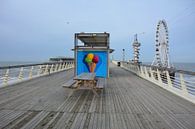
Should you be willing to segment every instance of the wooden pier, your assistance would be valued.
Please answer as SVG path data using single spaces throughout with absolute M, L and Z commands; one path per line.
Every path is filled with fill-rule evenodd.
M 168 129 L 172 128 L 177 129 L 195 129 L 195 105 L 163 89 L 148 81 L 144 80 L 130 72 L 113 65 L 110 65 L 110 77 L 107 81 L 107 85 L 100 94 L 99 97 L 95 96 L 91 90 L 77 90 L 73 92 L 71 89 L 64 89 L 62 86 L 66 81 L 73 77 L 73 70 L 70 70 L 49 75 L 33 79 L 29 81 L 14 85 L 5 87 L 0 89 L 0 128 L 5 129 L 17 128 L 28 129 L 45 129 L 49 128 L 60 129 L 67 128 L 78 129 L 82 128 L 97 129 Z

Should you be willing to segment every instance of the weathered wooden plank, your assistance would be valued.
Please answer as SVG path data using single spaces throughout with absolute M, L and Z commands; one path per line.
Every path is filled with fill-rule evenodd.
M 89 129 L 93 129 L 95 116 L 95 113 L 90 113 L 91 115 L 90 120 L 88 126 Z
M 0 128 L 3 128 L 4 127 L 19 117 L 25 113 L 25 111 L 19 111 L 5 110 L 1 110 L 0 113 L 1 111 L 0 120 Z
M 32 112 L 28 112 L 30 111 L 26 112 L 18 117 L 14 120 L 10 122 L 10 123 L 3 127 L 3 129 L 7 129 L 16 128 L 21 128 L 18 126 L 22 124 L 19 123 L 23 123 L 21 122 L 25 120 L 23 119 L 25 119 L 31 115 L 32 115 Z
M 57 129 L 70 128 L 73 122 L 71 119 L 73 116 L 74 115 L 76 114 L 72 113 L 68 113 L 64 112 L 62 116 L 55 125 L 54 124 L 52 128 L 55 129 Z
M 30 121 L 21 128 L 22 129 L 30 129 L 34 128 L 46 117 L 49 113 L 50 112 L 45 112 L 43 111 L 38 114 Z
M 24 118 L 23 116 L 21 120 L 20 117 L 18 121 L 18 119 L 15 120 L 19 122 L 15 124 L 14 125 L 13 127 L 14 129 L 17 128 L 15 129 L 21 128 L 34 118 L 39 112 L 35 111 L 31 112 L 30 113 L 30 114 L 25 116 Z M 14 121 L 12 122 L 14 123 Z M 9 127 L 8 126 L 8 128 L 9 128 Z
M 77 115 L 71 127 L 71 129 L 77 129 L 81 128 L 82 129 L 84 125 L 84 123 L 86 119 L 87 113 L 77 113 Z
M 79 111 L 80 112 L 88 113 L 91 105 L 94 94 L 90 91 L 89 90 L 86 94 L 86 97 L 83 104 L 82 103 L 81 107 Z
M 45 118 L 43 119 L 36 125 L 34 129 L 43 129 L 50 121 L 51 120 L 53 119 L 56 114 L 56 112 L 50 112 L 46 115 L 48 116 L 43 117 Z
M 93 95 L 92 100 L 89 111 L 90 113 L 94 113 L 95 111 L 96 106 L 97 98 L 98 97 L 94 96 Z
M 53 128 L 62 116 L 64 114 L 61 112 L 57 112 L 55 116 L 43 127 L 41 128 L 44 129 L 53 129 Z

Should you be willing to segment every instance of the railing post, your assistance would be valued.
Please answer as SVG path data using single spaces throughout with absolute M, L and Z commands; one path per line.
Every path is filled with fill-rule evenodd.
M 21 66 L 20 71 L 18 78 L 19 80 L 23 80 L 23 66 L 22 68 Z
M 131 71 L 130 67 L 130 63 L 128 66 L 127 64 L 127 69 Z
M 48 72 L 48 63 L 45 67 L 44 75 L 45 74 L 49 73 Z
M 132 69 L 133 72 L 136 73 L 136 66 L 134 65 Z
M 141 76 L 141 66 L 137 66 L 138 72 L 136 74 L 140 76 Z M 132 67 L 132 66 L 131 65 L 131 67 Z
M 136 72 L 134 73 L 139 74 L 139 65 L 137 65 L 135 66 Z
M 130 68 L 129 69 L 133 72 L 135 73 L 135 69 L 134 68 L 135 66 L 130 64 Z
M 61 66 L 61 70 L 65 69 L 64 68 L 64 63 L 62 63 Z
M 126 64 L 125 66 L 127 70 L 129 66 L 129 65 L 130 64 Z
M 64 69 L 64 63 L 62 63 L 62 67 L 61 67 L 63 71 Z
M 144 66 L 145 73 L 145 77 L 149 79 L 149 76 L 146 66 Z
M 55 64 L 55 72 L 57 72 L 58 68 L 58 64 Z
M 65 67 L 65 63 L 64 61 L 62 68 L 64 71 Z
M 144 77 L 144 73 L 141 65 L 140 68 L 140 74 L 143 78 Z
M 67 69 L 69 69 L 69 62 L 67 62 Z
M 4 86 L 8 85 L 9 75 L 9 69 L 7 69 L 5 75 L 4 76 L 3 85 L 6 85 Z
M 150 70 L 150 79 L 151 79 L 154 84 L 156 80 L 154 76 L 154 75 L 153 71 L 154 72 L 150 66 L 149 72 Z
M 153 73 L 153 71 L 151 67 L 150 67 L 149 71 L 150 71 L 152 81 L 153 80 L 155 80 Z
M 168 85 L 169 88 L 172 88 L 172 82 L 168 71 L 166 69 L 166 73 Z
M 131 69 L 131 64 L 127 64 L 126 68 L 127 66 L 127 70 L 128 69 L 133 72 L 134 72 L 132 68 Z
M 32 66 L 29 73 L 29 79 L 32 79 L 32 74 L 34 67 Z
M 186 95 L 188 94 L 187 88 L 184 81 L 183 75 L 184 74 L 180 73 L 180 83 L 183 94 Z
M 53 73 L 53 63 L 50 68 L 50 73 Z
M 58 67 L 58 70 L 56 71 L 60 71 L 61 69 L 61 62 Z
M 130 69 L 130 64 L 126 65 L 126 67 L 129 71 Z
M 160 85 L 161 87 L 163 83 L 161 77 L 159 70 L 157 68 L 157 73 L 158 81 Z
M 63 63 L 60 63 L 60 71 L 64 70 L 63 69 Z
M 40 76 L 41 75 L 42 65 L 41 66 L 40 64 L 39 69 L 37 73 L 37 76 Z
M 65 68 L 63 69 L 67 69 L 67 62 L 65 62 Z

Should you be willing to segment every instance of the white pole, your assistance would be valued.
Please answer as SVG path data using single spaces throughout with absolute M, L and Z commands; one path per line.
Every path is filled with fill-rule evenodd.
M 184 95 L 188 95 L 188 93 L 184 80 L 183 75 L 184 74 L 180 73 L 180 83 L 182 90 L 182 91 Z
M 7 69 L 5 75 L 4 76 L 3 85 L 6 85 L 4 86 L 8 85 L 9 77 L 9 69 Z
M 37 74 L 37 76 L 41 76 L 40 75 L 42 71 L 40 70 L 42 70 L 42 66 L 40 64 Z
M 163 84 L 159 70 L 157 68 L 157 72 L 158 82 L 160 85 L 160 86 L 164 86 L 161 84 Z
M 32 79 L 32 74 L 34 67 L 32 66 L 30 71 L 29 74 L 29 79 Z
M 167 80 L 168 84 L 168 87 L 170 88 L 174 87 L 172 85 L 172 82 L 168 71 L 166 71 Z
M 18 78 L 19 80 L 23 80 L 23 66 L 22 68 L 21 66 L 20 71 Z
M 48 72 L 48 63 L 45 67 L 44 75 L 45 74 L 49 73 Z

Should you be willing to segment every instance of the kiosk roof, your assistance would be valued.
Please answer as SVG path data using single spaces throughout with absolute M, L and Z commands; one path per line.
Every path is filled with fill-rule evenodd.
M 76 34 L 78 39 L 83 42 L 85 46 L 91 46 L 95 47 L 97 46 L 108 47 L 109 45 L 109 33 L 78 33 Z

